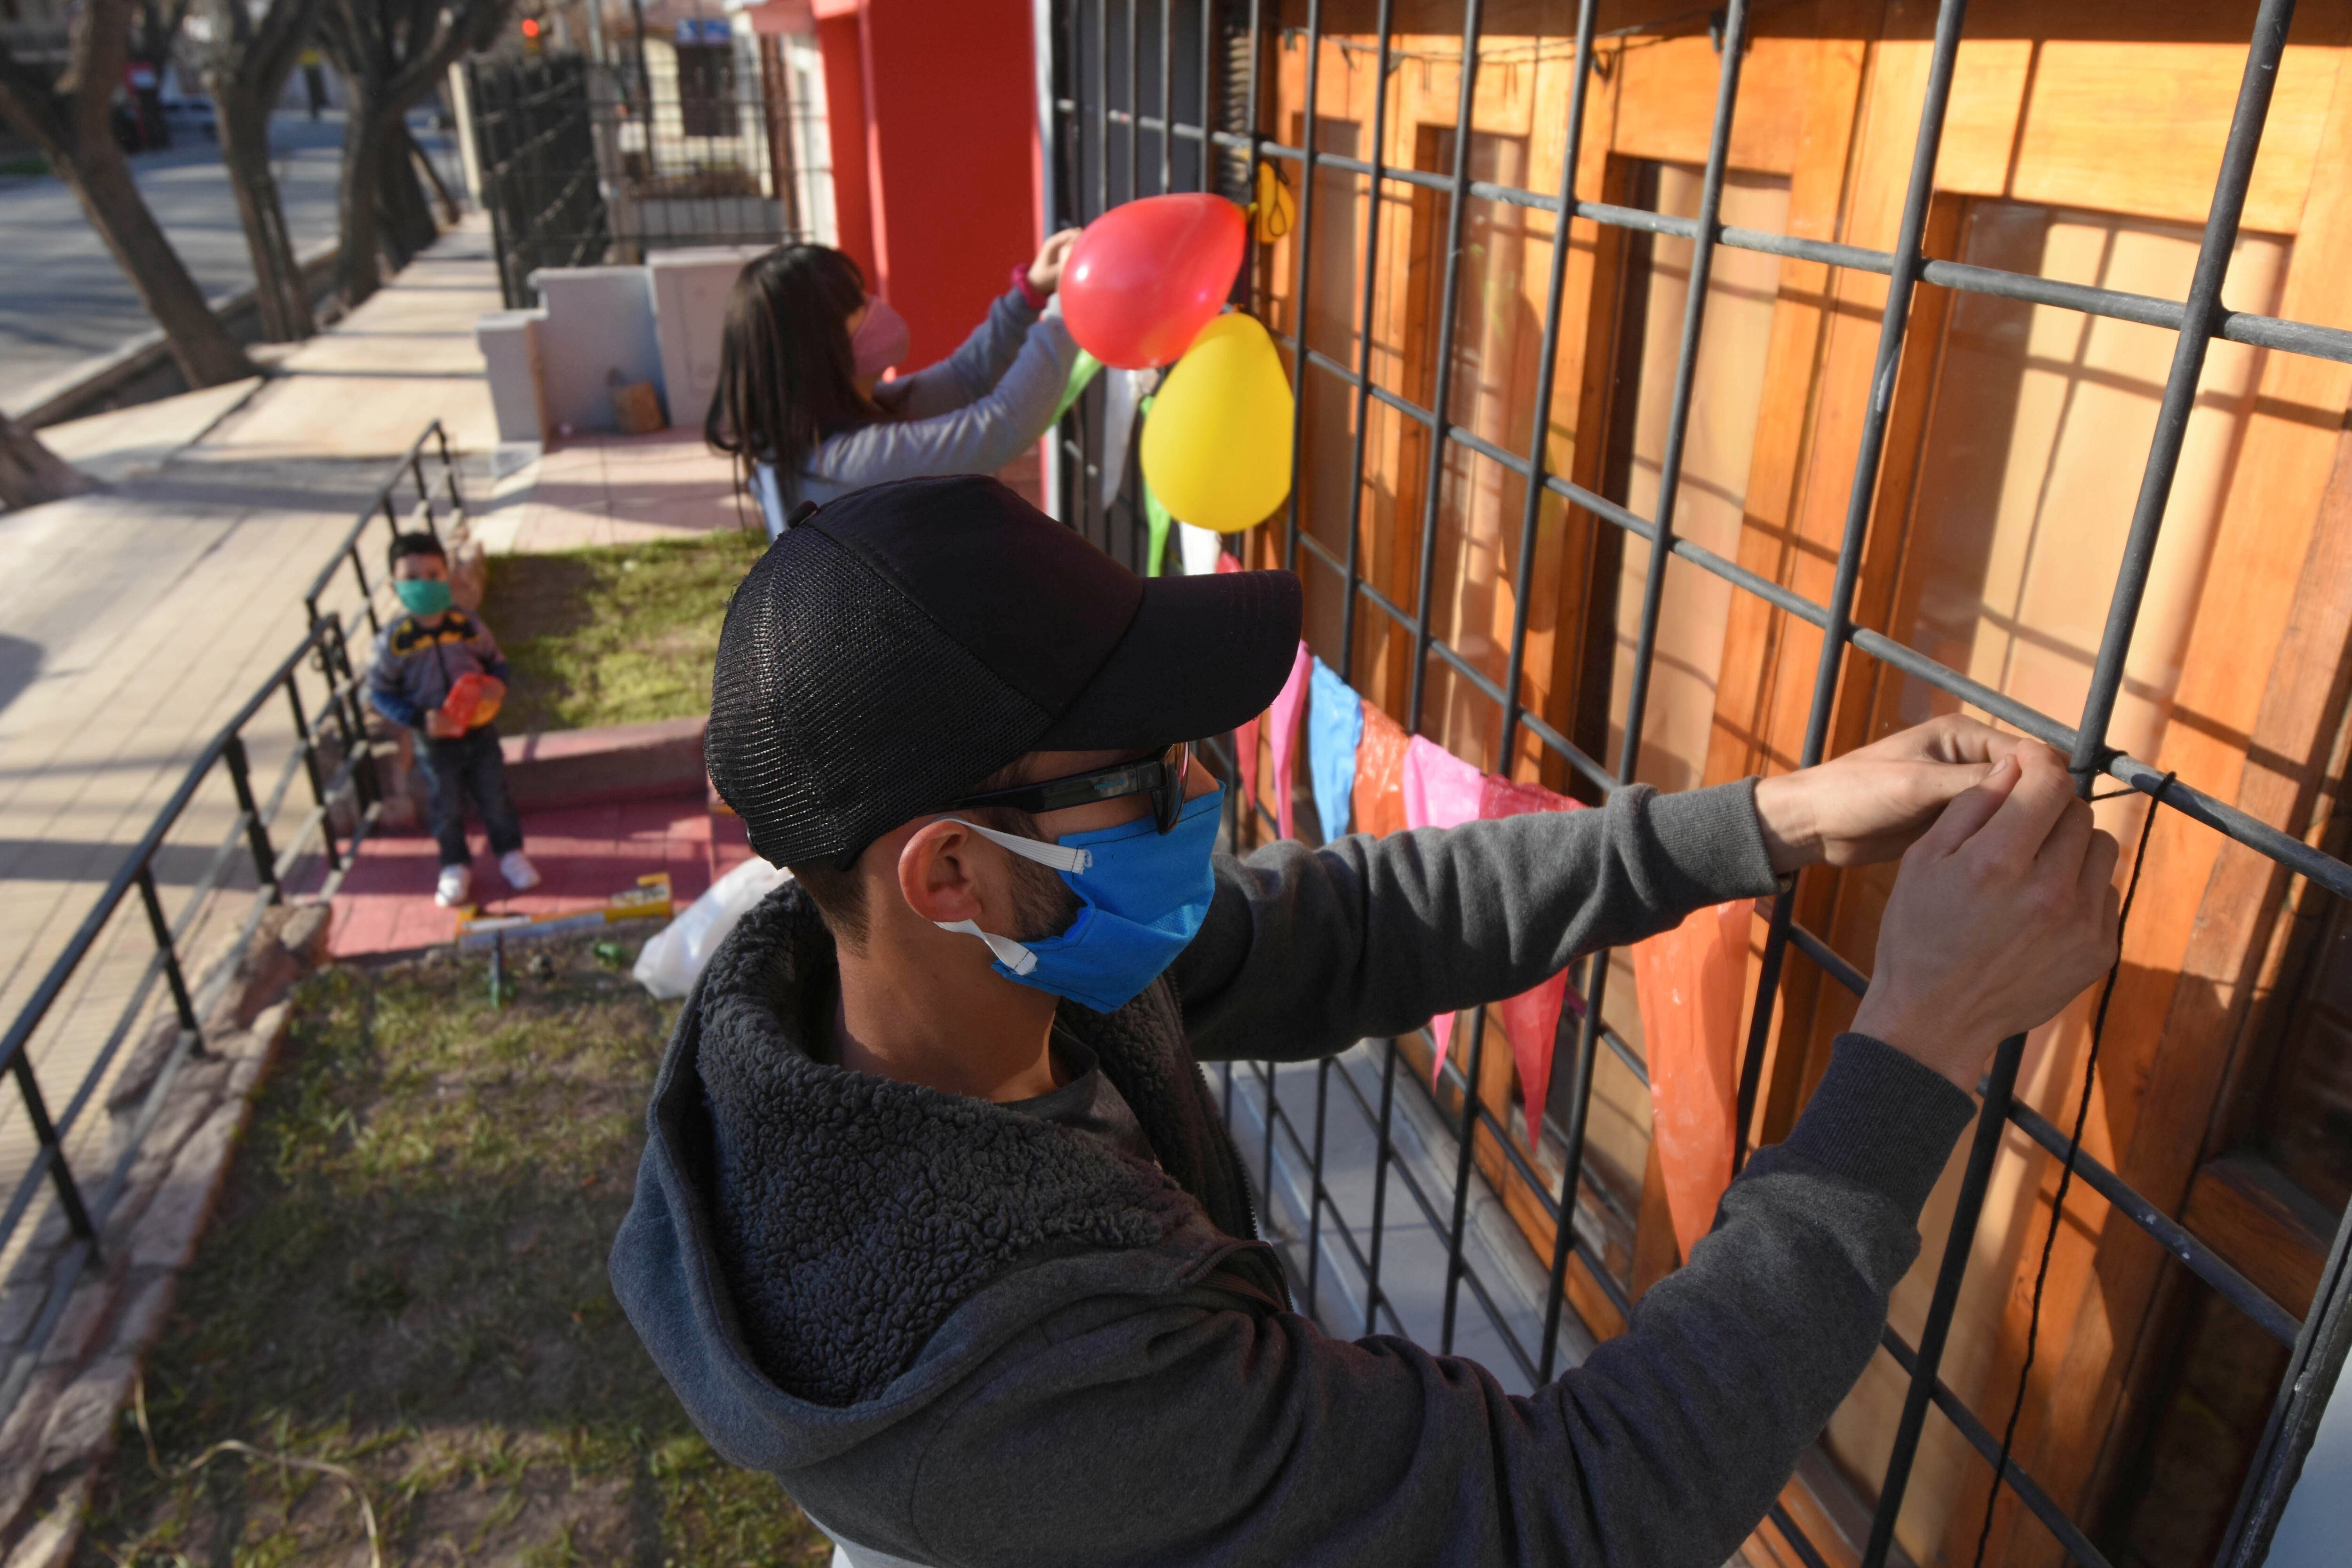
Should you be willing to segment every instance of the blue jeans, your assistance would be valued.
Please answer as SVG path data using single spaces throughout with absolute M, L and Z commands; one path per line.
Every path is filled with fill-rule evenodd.
M 442 866 L 467 865 L 472 859 L 464 827 L 464 803 L 470 797 L 488 833 L 491 852 L 499 856 L 522 847 L 523 835 L 508 790 L 498 731 L 494 723 L 479 726 L 460 738 L 435 739 L 415 731 L 415 763 L 428 783 L 430 819 Z

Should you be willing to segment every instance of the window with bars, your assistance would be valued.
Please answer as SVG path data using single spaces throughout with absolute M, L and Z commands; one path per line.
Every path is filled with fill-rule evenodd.
M 1296 221 L 1257 239 L 1234 300 L 1276 332 L 1297 390 L 1294 496 L 1232 548 L 1301 574 L 1313 650 L 1397 721 L 1482 767 L 1592 800 L 1635 780 L 1675 789 L 1808 764 L 1941 711 L 1974 711 L 2060 746 L 2127 843 L 2147 817 L 2148 866 L 2095 1070 L 2089 1002 L 1992 1055 L 1980 1122 L 1940 1187 L 1879 1357 L 1748 1549 L 1755 1562 L 2257 1562 L 2352 1328 L 2344 1197 L 2352 1185 L 2340 808 L 2352 628 L 2352 331 L 2338 277 L 2352 248 L 2352 179 L 2327 153 L 2352 119 L 2346 22 L 2277 0 L 2199 8 L 1848 4 L 1653 7 L 1448 0 L 1063 0 L 1053 9 L 1053 205 L 1064 224 L 1159 190 L 1286 191 Z M 1223 1098 L 1314 1313 L 1334 1331 L 1411 1332 L 1532 1384 L 1613 1331 L 1675 1257 L 1650 1142 L 1641 1020 L 1624 953 L 1581 962 L 1548 1105 L 1523 1106 L 1499 1031 L 1474 1014 L 1439 1075 L 1426 1039 L 1369 1042 L 1328 1064 L 1232 1070 Z M 1745 1147 L 1785 1134 L 1864 984 L 1891 869 L 1807 873 L 1756 910 L 1738 1097 Z M 1139 567 L 1148 542 L 1133 461 L 1105 496 L 1103 394 L 1094 392 L 1061 433 L 1065 519 Z M 1244 844 L 1272 831 L 1265 798 L 1233 825 Z

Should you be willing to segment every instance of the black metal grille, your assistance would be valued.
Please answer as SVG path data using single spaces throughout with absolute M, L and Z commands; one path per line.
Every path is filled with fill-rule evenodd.
M 791 74 L 772 37 L 754 42 L 730 37 L 723 41 L 646 47 L 603 64 L 576 54 L 477 58 L 467 64 L 474 134 L 506 302 L 514 309 L 536 302 L 529 275 L 539 268 L 641 262 L 651 250 L 686 247 L 761 245 L 826 237 L 831 202 L 829 160 L 819 114 L 790 89 Z
M 504 299 L 509 308 L 524 307 L 536 300 L 527 279 L 539 268 L 575 266 L 601 262 L 611 241 L 610 220 L 599 182 L 587 61 L 573 54 L 541 58 L 476 58 L 466 64 L 472 124 Z
M 1341 674 L 1351 678 L 1359 604 L 1370 605 L 1412 639 L 1406 730 L 1420 730 L 1433 657 L 1499 709 L 1506 760 L 1526 731 L 1589 788 L 1605 794 L 1636 777 L 1668 558 L 1676 557 L 1824 633 L 1799 765 L 1821 762 L 1849 647 L 2068 752 L 2082 791 L 2105 773 L 2340 897 L 2352 893 L 2352 867 L 2111 746 L 2109 728 L 2205 355 L 2213 338 L 2352 363 L 2352 332 L 2225 309 L 2219 300 L 2294 9 L 2292 0 L 2262 0 L 2188 300 L 2177 301 L 1925 258 L 1923 241 L 1967 0 L 1942 0 L 1896 244 L 1886 252 L 1723 225 L 1718 220 L 1750 7 L 1737 0 L 1715 16 L 1720 72 L 1696 216 L 1683 218 L 1574 196 L 1586 93 L 1594 70 L 1595 0 L 1580 3 L 1559 189 L 1545 194 L 1472 178 L 1470 135 L 1482 21 L 1481 0 L 1465 0 L 1451 170 L 1443 174 L 1386 163 L 1388 92 L 1375 91 L 1369 160 L 1318 150 L 1316 110 L 1324 7 L 1306 0 L 1306 105 L 1297 146 L 1260 125 L 1274 8 L 1258 0 L 1061 0 L 1054 31 L 1055 211 L 1059 223 L 1082 223 L 1119 201 L 1163 190 L 1255 188 L 1261 163 L 1300 169 L 1293 309 L 1301 337 L 1286 340 L 1296 390 L 1311 371 L 1352 390 L 1354 422 L 1346 550 L 1338 552 L 1302 528 L 1297 491 L 1277 522 L 1286 563 L 1342 583 Z M 1855 594 L 1915 287 L 1919 282 L 2173 330 L 2179 333 L 2082 714 L 2069 725 L 1853 620 Z M 1445 1247 L 1441 1349 L 1452 1350 L 1465 1283 L 1525 1374 L 1545 1382 L 1557 1367 L 1568 1255 L 1575 1249 L 1621 1314 L 1632 1310 L 1579 1217 L 1582 1155 L 1598 1051 L 1609 1048 L 1646 1088 L 1641 1057 L 1601 1021 L 1608 955 L 1583 960 L 1584 1012 L 1562 1011 L 1561 1039 L 1574 1049 L 1565 1118 L 1543 1121 L 1566 1172 L 1556 1189 L 1527 1162 L 1479 1091 L 1486 1014 L 1470 1025 L 1467 1069 L 1445 1068 L 1443 1098 L 1407 1072 L 1455 1137 L 1451 1206 L 1398 1163 L 1397 1043 L 1377 1045 L 1377 1072 L 1334 1061 L 1282 1071 L 1314 1073 L 1313 1126 L 1303 1130 L 1284 1107 L 1271 1063 L 1227 1070 L 1223 1096 L 1263 1118 L 1259 1171 L 1273 1180 L 1277 1128 L 1308 1172 L 1307 1308 L 1315 1311 L 1325 1226 L 1360 1273 L 1362 1328 L 1406 1328 L 1382 1284 L 1391 1171 Z M 1675 534 L 1677 495 L 1710 268 L 1717 245 L 1878 274 L 1891 279 L 1831 595 L 1816 603 Z M 1613 769 L 1521 705 L 1530 594 L 1517 595 L 1502 682 L 1433 631 L 1430 616 L 1444 464 L 1433 454 L 1423 475 L 1414 604 L 1404 606 L 1364 579 L 1359 547 L 1368 404 L 1375 399 L 1426 433 L 1434 451 L 1460 446 L 1525 479 L 1517 559 L 1530 561 L 1545 492 L 1649 543 L 1621 752 Z M 1861 1561 L 1885 1563 L 1930 1404 L 1989 1461 L 2000 1445 L 1937 1374 L 2004 1128 L 2015 1125 L 2292 1352 L 2220 1560 L 2235 1565 L 2261 1560 L 2352 1332 L 2352 1212 L 2340 1223 L 2308 1318 L 2299 1321 L 2014 1095 L 2022 1037 L 1995 1052 L 1954 1218 L 1918 1345 L 1885 1336 L 1909 1384 Z M 1561 321 L 1569 218 L 1695 241 L 1654 516 L 1643 517 L 1545 467 L 1546 432 Z M 1555 214 L 1529 457 L 1507 452 L 1454 418 L 1449 401 L 1465 197 Z M 1391 181 L 1447 198 L 1433 388 L 1426 407 L 1376 382 L 1370 363 L 1381 198 Z M 1530 1346 L 1515 1335 L 1465 1248 L 1475 1129 L 1485 1127 L 1556 1229 L 1541 1337 Z M 1364 178 L 1375 206 L 1364 240 L 1357 363 L 1344 364 L 1305 343 L 1318 169 Z M 1059 441 L 1066 517 L 1108 549 L 1139 562 L 1143 523 L 1132 462 L 1118 496 L 1097 497 L 1102 427 L 1095 394 Z M 1793 919 L 1793 883 L 1783 883 L 1770 921 L 1738 1091 L 1738 1125 L 1746 1137 L 1789 945 L 1858 994 L 1867 978 Z M 1370 1224 L 1360 1237 L 1325 1184 L 1333 1079 L 1378 1142 Z M 2012 1460 L 1998 1477 L 2078 1563 L 2106 1561 L 2036 1479 Z M 1392 0 L 1377 0 L 1379 81 L 1396 64 Z M 1776 1504 L 1771 1518 L 1802 1558 L 1820 1561 L 1815 1547 Z

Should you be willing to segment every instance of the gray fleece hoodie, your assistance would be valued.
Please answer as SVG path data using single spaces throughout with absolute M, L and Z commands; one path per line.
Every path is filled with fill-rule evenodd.
M 767 463 L 755 466 L 755 487 L 772 539 L 781 531 L 791 510 L 804 500 L 823 504 L 850 491 L 889 480 L 950 474 L 993 475 L 1041 438 L 1049 426 L 1078 352 L 1062 321 L 1057 295 L 1040 311 L 1032 309 L 1016 288 L 993 301 L 985 319 L 948 359 L 877 386 L 873 399 L 890 417 L 825 439 L 788 483 Z
M 839 982 L 832 945 L 813 909 L 789 886 L 748 916 L 714 958 L 684 1011 L 657 1081 L 637 1194 L 611 1258 L 617 1296 L 699 1428 L 733 1462 L 769 1470 L 858 1560 L 961 1568 L 1107 1564 L 1615 1563 L 1717 1568 L 1753 1527 L 1874 1352 L 1890 1291 L 1917 1251 L 1916 1215 L 1971 1110 L 1969 1096 L 1877 1040 L 1848 1035 L 1790 1140 L 1750 1159 L 1686 1266 L 1648 1291 L 1628 1332 L 1534 1394 L 1509 1396 L 1483 1368 L 1385 1335 L 1340 1342 L 1288 1309 L 1274 1254 L 1255 1238 L 1246 1182 L 1198 1062 L 1223 1058 L 1311 1059 L 1531 985 L 1593 945 L 1637 941 L 1698 906 L 1769 890 L 1773 881 L 1748 783 L 1667 797 L 1630 787 L 1602 808 L 1220 858 L 1207 924 L 1162 978 L 1113 1015 L 1063 1005 L 1059 1015 L 1134 1110 L 1158 1163 L 1015 1110 L 851 1072 L 820 1060 Z

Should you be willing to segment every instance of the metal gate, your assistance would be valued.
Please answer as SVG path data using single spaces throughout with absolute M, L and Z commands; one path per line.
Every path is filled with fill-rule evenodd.
M 537 302 L 528 278 L 540 268 L 588 265 L 604 260 L 612 237 L 592 126 L 589 64 L 578 54 L 541 57 L 474 57 L 465 62 L 470 116 L 504 301 L 510 310 Z
M 2352 896 L 2352 867 L 2111 746 L 2110 724 L 2207 347 L 2213 338 L 2352 363 L 2352 332 L 2223 309 L 2220 297 L 2294 9 L 2293 0 L 2263 0 L 2187 300 L 2164 300 L 1926 258 L 1923 237 L 1967 0 L 1941 0 L 1896 246 L 1888 252 L 1722 225 L 1718 216 L 1751 7 L 1735 0 L 1710 18 L 1720 62 L 1698 214 L 1694 220 L 1578 198 L 1572 186 L 1594 58 L 1596 0 L 1580 0 L 1575 44 L 1560 189 L 1538 192 L 1472 178 L 1470 127 L 1481 36 L 1481 0 L 1463 4 L 1459 95 L 1447 174 L 1383 163 L 1386 94 L 1378 97 L 1368 160 L 1318 150 L 1313 111 L 1293 145 L 1259 122 L 1276 21 L 1305 23 L 1307 103 L 1314 105 L 1325 16 L 1319 0 L 1281 8 L 1253 0 L 1058 0 L 1053 10 L 1054 206 L 1057 224 L 1082 223 L 1125 199 L 1168 191 L 1256 192 L 1265 168 L 1298 191 L 1296 301 L 1311 287 L 1316 169 L 1439 193 L 1447 200 L 1435 363 L 1451 364 L 1465 196 L 1696 241 L 1654 516 L 1642 516 L 1544 466 L 1568 244 L 1552 244 L 1529 458 L 1496 447 L 1450 416 L 1451 374 L 1439 373 L 1427 407 L 1377 383 L 1370 362 L 1372 295 L 1381 225 L 1367 227 L 1357 363 L 1341 363 L 1277 333 L 1295 378 L 1328 377 L 1351 392 L 1356 437 L 1345 553 L 1302 531 L 1297 491 L 1270 527 L 1284 563 L 1344 585 L 1342 660 L 1352 660 L 1358 615 L 1385 616 L 1412 641 L 1408 732 L 1419 731 L 1430 660 L 1440 661 L 1500 709 L 1504 758 L 1522 734 L 1602 794 L 1635 778 L 1667 557 L 1675 556 L 1824 633 L 1800 765 L 1823 759 L 1841 670 L 1852 647 L 2068 753 L 2083 793 L 2108 779 L 2253 850 L 2339 898 Z M 2039 711 L 1853 620 L 1856 583 L 1916 284 L 1920 282 L 2168 328 L 2179 336 L 2083 712 L 2069 720 Z M 1579 1176 L 1597 1053 L 1611 1050 L 1646 1085 L 1640 1056 L 1601 1021 L 1606 954 L 1584 961 L 1582 1017 L 1563 1010 L 1559 1044 L 1574 1055 L 1567 1115 L 1542 1119 L 1568 1173 L 1555 1189 L 1521 1158 L 1479 1088 L 1486 1016 L 1470 1030 L 1467 1071 L 1447 1067 L 1441 1098 L 1408 1069 L 1400 1089 L 1396 1042 L 1376 1042 L 1370 1069 L 1318 1063 L 1313 1073 L 1311 1125 L 1285 1107 L 1272 1063 L 1226 1069 L 1224 1100 L 1263 1126 L 1256 1175 L 1273 1178 L 1278 1147 L 1303 1167 L 1310 1259 L 1334 1233 L 1358 1278 L 1362 1331 L 1408 1331 L 1382 1281 L 1383 1248 L 1404 1211 L 1445 1237 L 1442 1349 L 1452 1349 L 1465 1284 L 1530 1380 L 1556 1375 L 1570 1252 L 1600 1261 L 1579 1215 Z M 1816 603 L 1675 535 L 1676 494 L 1711 260 L 1718 245 L 1874 273 L 1891 279 L 1831 595 Z M 1518 597 L 1501 683 L 1433 630 L 1429 611 L 1444 464 L 1430 460 L 1420 499 L 1418 600 L 1405 605 L 1366 581 L 1357 552 L 1367 404 L 1375 399 L 1422 429 L 1434 447 L 1465 447 L 1526 480 L 1517 559 L 1528 559 L 1545 492 L 1650 543 L 1622 754 L 1611 766 L 1521 704 L 1529 606 Z M 1909 1384 L 1860 1560 L 1885 1563 L 1929 1405 L 1938 1408 L 2076 1563 L 2106 1563 L 2086 1534 L 1939 1377 L 1939 1368 L 2004 1130 L 2013 1124 L 2291 1352 L 2264 1437 L 2237 1503 L 2220 1561 L 2248 1565 L 2263 1558 L 2352 1338 L 2352 1212 L 2339 1224 L 2308 1316 L 2300 1321 L 2014 1095 L 2023 1037 L 2002 1041 L 1993 1057 L 1956 1212 L 1919 1342 L 1884 1336 Z M 1473 1136 L 1490 1132 L 1556 1230 L 1540 1336 L 1530 1345 L 1512 1331 L 1468 1244 Z M 1129 562 L 1139 561 L 1143 523 L 1134 479 L 1108 499 L 1094 494 L 1104 458 L 1097 393 L 1078 407 L 1057 441 L 1073 525 Z M 1738 1124 L 1745 1138 L 1789 944 L 1858 994 L 1867 978 L 1793 919 L 1791 883 L 1776 898 L 1739 1083 Z M 1402 1176 L 1413 1210 L 1386 1205 L 1407 1097 L 1451 1124 L 1452 1194 Z M 1376 1142 L 1380 1172 L 1369 1225 L 1350 1224 L 1324 1181 L 1334 1102 Z M 1401 63 L 1392 0 L 1377 0 L 1377 80 Z M 1805 1562 L 1823 1558 L 1777 1503 L 1770 1518 Z M 1606 1268 L 1591 1272 L 1631 1315 Z M 1304 1300 L 1316 1311 L 1313 1262 Z
M 678 37 L 643 39 L 605 61 L 575 53 L 477 58 L 467 64 L 474 133 L 506 302 L 512 309 L 536 303 L 529 275 L 538 268 L 641 262 L 654 250 L 683 247 L 772 245 L 793 239 L 830 241 L 831 189 L 825 138 L 818 112 L 793 86 L 795 76 L 773 37 L 743 39 L 717 19 L 679 25 Z

